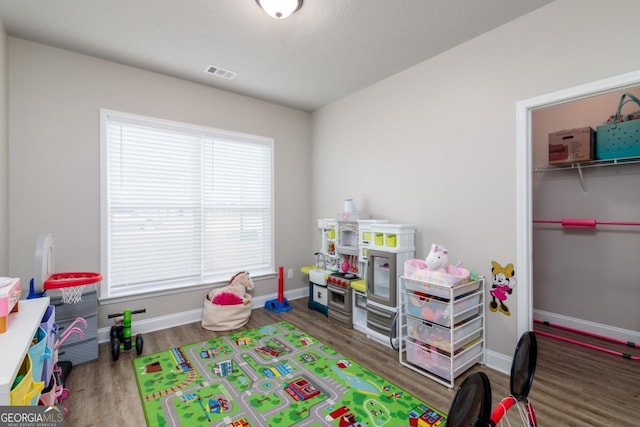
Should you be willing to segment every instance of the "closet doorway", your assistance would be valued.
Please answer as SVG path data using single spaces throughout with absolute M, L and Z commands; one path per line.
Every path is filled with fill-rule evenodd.
M 533 314 L 534 310 L 533 283 L 533 192 L 536 180 L 533 162 L 533 154 L 532 133 L 533 125 L 532 118 L 534 111 L 557 105 L 583 100 L 617 91 L 628 89 L 640 85 L 640 70 L 611 78 L 521 101 L 516 104 L 517 116 L 516 128 L 517 160 L 517 248 L 518 284 L 518 309 L 517 324 L 518 336 L 529 330 L 533 330 Z M 580 177 L 576 176 L 577 193 L 580 191 Z M 580 217 L 577 212 L 573 217 Z

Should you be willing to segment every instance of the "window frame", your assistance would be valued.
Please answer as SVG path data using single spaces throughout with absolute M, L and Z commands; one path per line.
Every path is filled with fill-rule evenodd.
M 109 181 L 108 132 L 110 121 L 116 120 L 121 122 L 136 123 L 161 129 L 206 135 L 213 138 L 228 139 L 267 146 L 270 153 L 270 220 L 269 228 L 270 238 L 268 267 L 260 271 L 251 272 L 253 278 L 267 277 L 275 277 L 275 160 L 275 146 L 273 138 L 169 120 L 106 109 L 100 109 L 100 221 L 101 249 L 100 260 L 103 279 L 100 285 L 100 301 L 116 301 L 170 294 L 193 290 L 208 288 L 217 283 L 225 283 L 228 279 L 227 275 L 220 274 L 205 277 L 201 276 L 197 281 L 189 280 L 180 280 L 162 283 L 119 287 L 112 289 L 109 280 L 110 265 L 109 258 L 111 253 L 110 242 L 110 220 Z M 203 254 L 201 260 L 205 260 Z

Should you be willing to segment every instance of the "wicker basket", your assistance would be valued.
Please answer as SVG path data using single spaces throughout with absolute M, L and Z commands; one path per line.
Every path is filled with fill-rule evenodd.
M 418 259 L 406 260 L 404 266 L 404 272 L 403 276 L 413 280 L 448 286 L 454 286 L 468 282 L 471 273 L 466 269 L 449 265 L 446 266 L 446 272 L 435 271 L 429 270 L 424 260 Z

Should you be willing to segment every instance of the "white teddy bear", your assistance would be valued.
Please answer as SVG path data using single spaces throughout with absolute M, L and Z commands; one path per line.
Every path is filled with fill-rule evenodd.
M 429 270 L 443 272 L 447 273 L 446 268 L 449 262 L 448 257 L 448 250 L 441 246 L 436 244 L 432 244 L 431 249 L 428 255 L 425 260 L 427 266 Z

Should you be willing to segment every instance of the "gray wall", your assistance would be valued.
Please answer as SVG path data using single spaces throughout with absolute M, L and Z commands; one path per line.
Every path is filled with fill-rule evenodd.
M 100 254 L 99 109 L 104 108 L 275 138 L 275 263 L 296 270 L 295 279 L 285 280 L 285 290 L 305 285 L 298 268 L 311 260 L 312 249 L 309 241 L 298 236 L 308 236 L 311 228 L 309 159 L 310 155 L 310 115 L 306 113 L 130 67 L 15 38 L 9 37 L 9 74 L 11 126 L 10 135 L 11 189 L 9 199 L 11 260 L 8 274 L 22 279 L 24 289 L 34 273 L 35 242 L 39 233 L 52 232 L 55 240 L 55 271 L 100 271 Z M 108 326 L 107 313 L 120 311 L 124 308 L 145 307 L 147 311 L 141 319 L 201 308 L 205 291 L 201 289 L 174 295 L 162 296 L 126 303 L 109 304 L 99 308 L 99 327 Z M 277 289 L 277 279 L 272 277 L 256 283 L 255 296 L 274 294 Z
M 598 226 L 596 230 L 563 229 L 557 225 L 538 225 L 533 226 L 533 239 L 534 309 L 633 331 L 640 331 L 640 313 L 637 307 L 640 295 L 637 277 L 637 262 L 640 251 L 640 227 L 624 227 Z M 594 129 L 615 112 L 622 93 L 629 92 L 640 98 L 640 89 L 635 88 L 541 109 L 532 113 L 533 166 L 545 168 L 533 176 L 533 217 L 537 219 L 588 218 L 603 221 L 640 221 L 640 164 L 611 166 L 583 169 L 585 192 L 582 188 L 577 170 L 547 170 L 548 150 L 548 134 L 562 130 L 589 126 Z M 627 113 L 640 110 L 637 104 L 627 104 L 622 113 Z
M 640 38 L 640 29 L 605 18 L 615 9 L 630 17 L 640 14 L 640 2 L 629 0 L 606 2 L 595 0 L 558 0 L 546 6 L 313 113 L 313 213 L 315 217 L 332 216 L 339 208 L 342 197 L 351 196 L 372 215 L 418 225 L 417 255 L 424 258 L 431 243 L 441 243 L 450 249 L 450 259 L 463 261 L 466 267 L 489 276 L 492 261 L 515 264 L 516 278 L 521 282 L 529 279 L 518 275 L 516 240 L 516 102 L 605 78 L 640 69 L 640 56 L 634 54 L 629 42 Z M 489 350 L 511 356 L 517 337 L 517 301 L 524 297 L 517 286 L 507 302 L 512 314 L 488 313 L 487 332 Z M 326 153 L 339 153 L 346 167 L 327 170 Z

